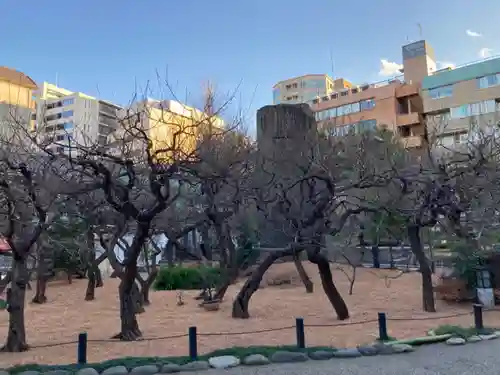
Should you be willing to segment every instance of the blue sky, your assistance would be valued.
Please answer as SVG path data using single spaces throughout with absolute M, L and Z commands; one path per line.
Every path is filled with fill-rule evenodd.
M 57 82 L 61 87 L 94 95 L 125 105 L 137 91 L 141 96 L 149 81 L 150 95 L 157 98 L 171 98 L 172 94 L 164 82 L 168 81 L 177 98 L 192 104 L 201 103 L 203 83 L 209 80 L 215 85 L 221 101 L 238 90 L 228 116 L 240 109 L 245 113 L 249 128 L 254 128 L 255 110 L 272 102 L 272 85 L 280 80 L 308 73 L 327 73 L 359 83 L 381 80 L 382 59 L 386 60 L 385 69 L 390 71 L 392 62 L 401 63 L 401 45 L 420 39 L 418 23 L 422 25 L 422 35 L 434 47 L 437 60 L 443 64 L 459 64 L 478 59 L 488 54 L 500 54 L 500 41 L 498 35 L 500 16 L 500 2 L 496 0 L 428 0 L 412 1 L 378 0 L 339 1 L 329 0 L 302 1 L 296 0 L 186 0 L 182 1 L 168 0 L 64 0 L 38 1 L 0 0 L 1 18 L 0 33 L 5 36 L 0 47 L 0 64 L 21 70 L 37 81 Z

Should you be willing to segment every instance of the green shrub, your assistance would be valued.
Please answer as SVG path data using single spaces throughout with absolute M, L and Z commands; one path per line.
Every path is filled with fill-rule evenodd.
M 468 327 L 468 328 L 455 325 L 442 325 L 434 330 L 435 334 L 439 336 L 439 335 L 450 334 L 456 337 L 467 338 L 474 335 L 483 334 L 489 334 L 493 333 L 496 329 L 484 327 L 481 331 L 474 327 Z
M 161 268 L 155 280 L 154 289 L 157 290 L 199 290 L 209 286 L 212 287 L 220 285 L 221 281 L 223 277 L 223 273 L 221 269 L 217 267 L 210 267 L 202 266 L 195 268 L 178 266 Z

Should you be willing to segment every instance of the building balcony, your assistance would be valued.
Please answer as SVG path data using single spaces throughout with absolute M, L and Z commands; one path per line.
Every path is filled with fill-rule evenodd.
M 423 143 L 423 138 L 420 136 L 410 136 L 408 137 L 402 138 L 402 141 L 405 148 L 415 148 L 422 147 Z
M 398 114 L 397 117 L 397 126 L 406 126 L 420 123 L 420 118 L 419 113 L 415 112 L 411 112 L 413 113 L 403 114 Z

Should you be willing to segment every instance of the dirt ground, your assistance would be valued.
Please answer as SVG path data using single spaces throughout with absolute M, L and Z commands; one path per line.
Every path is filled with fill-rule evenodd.
M 305 264 L 307 270 L 313 279 L 315 292 L 307 295 L 302 286 L 265 287 L 256 293 L 250 303 L 251 318 L 247 320 L 236 320 L 231 318 L 231 303 L 238 290 L 238 286 L 231 287 L 219 312 L 207 312 L 199 308 L 193 298 L 194 292 L 185 293 L 185 306 L 176 306 L 176 292 L 151 292 L 152 305 L 138 319 L 145 338 L 142 342 L 124 343 L 108 339 L 119 330 L 117 280 L 105 280 L 105 287 L 97 289 L 97 300 L 89 302 L 84 301 L 86 280 L 75 280 L 71 286 L 62 281 L 51 284 L 48 289 L 49 302 L 45 305 L 27 304 L 26 315 L 27 337 L 32 349 L 24 353 L 0 353 L 0 368 L 23 363 L 63 364 L 75 362 L 77 353 L 76 341 L 79 332 L 89 332 L 88 361 L 93 362 L 125 356 L 175 356 L 188 354 L 188 337 L 169 339 L 164 337 L 186 334 L 189 326 L 197 326 L 199 335 L 198 348 L 200 353 L 233 346 L 295 344 L 295 328 L 269 332 L 242 334 L 239 333 L 294 326 L 295 317 L 303 317 L 306 325 L 347 325 L 327 327 L 306 327 L 306 346 L 326 345 L 342 347 L 371 342 L 377 337 L 377 322 L 349 325 L 348 323 L 377 320 L 377 312 L 386 312 L 389 318 L 405 318 L 409 320 L 388 321 L 389 334 L 399 339 L 422 336 L 430 329 L 442 324 L 460 324 L 468 326 L 474 324 L 472 315 L 449 318 L 442 317 L 472 311 L 471 305 L 451 305 L 438 301 L 438 314 L 422 313 L 418 273 L 408 274 L 389 282 L 384 276 L 394 274 L 394 271 L 377 271 L 366 269 L 358 269 L 353 296 L 348 295 L 349 282 L 340 270 L 334 270 L 334 279 L 349 307 L 351 315 L 350 321 L 338 322 L 333 310 L 323 293 L 316 270 L 312 264 Z M 296 274 L 292 263 L 274 265 L 268 276 L 287 273 Z M 500 327 L 500 311 L 485 312 L 485 325 Z M 0 313 L 0 336 L 4 341 L 7 331 L 8 317 L 5 311 Z M 70 342 L 66 345 L 50 346 L 61 342 Z M 216 335 L 202 336 L 209 333 Z

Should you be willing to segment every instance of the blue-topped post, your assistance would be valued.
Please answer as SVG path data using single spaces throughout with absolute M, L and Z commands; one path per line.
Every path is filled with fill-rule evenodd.
M 83 332 L 79 334 L 78 338 L 77 359 L 77 363 L 80 365 L 85 365 L 87 362 L 87 332 Z
M 389 340 L 389 338 L 387 330 L 387 323 L 386 314 L 381 312 L 378 313 L 379 334 L 379 340 L 384 342 Z
M 196 326 L 191 326 L 193 327 L 189 327 L 188 335 L 189 337 L 189 356 L 192 361 L 197 360 L 197 330 Z
M 305 348 L 305 338 L 304 323 L 304 319 L 302 318 L 296 318 L 296 334 L 297 346 L 300 350 Z

